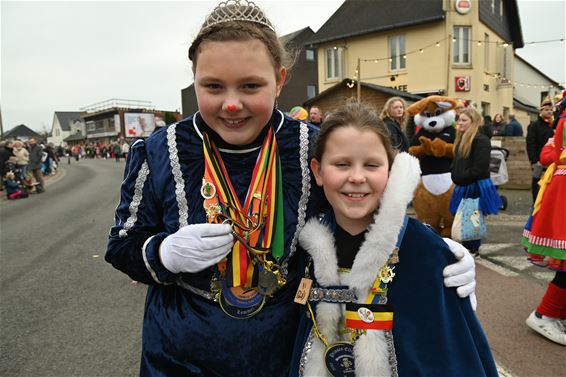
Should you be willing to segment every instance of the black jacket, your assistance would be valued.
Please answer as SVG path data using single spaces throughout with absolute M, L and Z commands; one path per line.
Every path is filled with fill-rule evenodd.
M 3 176 L 5 168 L 5 164 L 8 159 L 13 155 L 12 150 L 12 148 L 9 148 L 5 146 L 0 146 L 0 173 Z
M 537 120 L 533 122 L 528 126 L 526 140 L 526 147 L 529 161 L 533 164 L 539 161 L 540 152 L 550 137 L 553 137 L 554 131 L 550 123 L 545 122 L 544 119 L 539 116 Z
M 478 132 L 473 140 L 470 153 L 466 158 L 462 157 L 457 151 L 454 157 L 452 165 L 452 172 L 451 176 L 454 183 L 460 186 L 466 186 L 482 179 L 490 178 L 490 162 L 491 144 L 489 138 L 485 135 L 479 132 Z
M 403 132 L 400 127 L 398 123 L 389 117 L 385 117 L 383 120 L 389 131 L 390 135 L 390 140 L 393 148 L 401 152 L 408 152 L 409 142 L 407 136 Z

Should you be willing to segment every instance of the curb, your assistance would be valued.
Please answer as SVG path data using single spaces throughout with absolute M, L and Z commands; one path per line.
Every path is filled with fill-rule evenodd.
M 44 183 L 45 187 L 47 187 L 57 182 L 66 176 L 66 170 L 63 168 L 59 167 L 57 170 L 56 174 L 51 176 L 44 176 Z M 0 203 L 8 202 L 9 201 L 6 195 L 5 191 L 0 191 Z

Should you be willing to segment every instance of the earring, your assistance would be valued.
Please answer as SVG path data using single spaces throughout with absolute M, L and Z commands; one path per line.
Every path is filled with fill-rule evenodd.
M 276 97 L 274 105 L 275 108 L 278 108 L 278 97 Z

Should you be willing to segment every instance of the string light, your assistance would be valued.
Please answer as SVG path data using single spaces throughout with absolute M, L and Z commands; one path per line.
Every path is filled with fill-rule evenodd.
M 407 56 L 417 53 L 424 53 L 426 49 L 433 46 L 440 47 L 441 42 L 451 39 L 454 43 L 457 39 L 450 34 L 441 40 L 432 43 L 423 47 L 407 52 L 400 56 L 403 59 L 407 59 Z M 487 41 L 468 39 L 469 44 L 476 42 L 477 46 L 481 46 L 484 44 L 495 44 L 496 46 L 509 47 L 513 43 L 497 41 Z M 518 82 L 514 82 L 498 73 L 490 73 L 486 72 L 487 75 L 499 80 L 511 82 L 513 85 L 526 86 L 527 84 Z M 525 42 L 525 45 L 530 45 L 528 46 L 539 44 L 557 42 L 564 43 L 565 38 L 556 39 L 539 41 L 533 41 Z M 389 57 L 365 59 L 360 59 L 360 62 L 371 62 L 378 63 L 381 61 L 386 61 L 393 62 L 394 57 Z M 554 85 L 549 85 L 548 88 L 560 87 L 565 85 L 565 83 L 558 83 L 558 86 Z M 547 88 L 543 84 L 540 88 Z M 333 49 L 337 49 L 336 45 Z M 356 71 L 356 78 L 357 76 L 357 69 Z
M 500 79 L 498 80 L 504 81 L 515 86 L 538 89 L 543 89 L 547 88 L 550 90 L 554 88 L 560 89 L 562 87 L 566 84 L 566 82 L 557 83 L 557 85 L 551 84 L 538 84 L 521 82 L 512 80 L 506 77 L 499 73 L 485 72 L 485 74 L 495 79 Z
M 433 46 L 440 47 L 440 43 L 445 40 L 451 38 L 453 42 L 457 39 L 449 35 L 442 40 L 441 40 L 405 53 L 400 58 L 406 59 L 409 55 L 417 53 L 424 53 L 426 49 Z M 478 46 L 482 46 L 484 43 L 489 44 L 494 44 L 503 47 L 508 47 L 513 44 L 508 42 L 494 41 L 484 41 L 480 40 L 468 39 L 468 42 L 474 43 L 475 41 Z M 559 39 L 540 41 L 536 41 L 526 42 L 526 44 L 532 45 L 542 43 L 559 42 L 563 43 L 565 39 Z M 387 60 L 392 63 L 394 57 L 384 57 L 386 58 L 381 58 L 361 59 L 361 61 L 366 62 L 372 61 L 376 63 L 383 60 Z M 337 49 L 336 45 L 333 49 Z

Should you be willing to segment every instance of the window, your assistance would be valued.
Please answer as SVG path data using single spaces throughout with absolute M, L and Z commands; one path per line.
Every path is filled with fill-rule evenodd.
M 485 102 L 481 102 L 481 112 L 482 116 L 486 116 L 491 114 L 490 109 L 490 103 Z
M 495 0 L 491 0 L 491 9 L 492 13 L 495 13 Z
M 309 61 L 314 61 L 314 51 L 309 49 L 307 49 L 306 52 L 306 60 Z
M 316 86 L 314 85 L 307 85 L 307 97 L 308 99 L 312 98 L 316 96 Z
M 453 47 L 454 52 L 453 61 L 454 64 L 471 64 L 470 53 L 470 43 L 471 27 L 467 26 L 454 26 Z
M 484 70 L 488 72 L 490 72 L 489 67 L 489 53 L 490 47 L 489 40 L 489 36 L 488 34 L 484 34 Z
M 343 48 L 339 47 L 335 47 L 333 48 L 329 48 L 325 50 L 326 58 L 326 80 L 341 79 L 343 75 Z
M 546 98 L 547 97 L 549 96 L 549 91 L 542 91 L 540 94 L 540 102 L 538 103 L 542 103 Z
M 512 62 L 511 60 L 513 56 L 512 46 L 503 42 L 502 43 L 498 43 L 496 47 L 497 49 L 499 62 L 498 63 L 498 72 L 502 78 L 511 79 L 512 77 L 511 66 L 512 68 Z
M 402 36 L 394 36 L 389 38 L 389 46 L 390 70 L 400 70 L 406 68 L 405 49 L 405 36 L 401 35 Z

